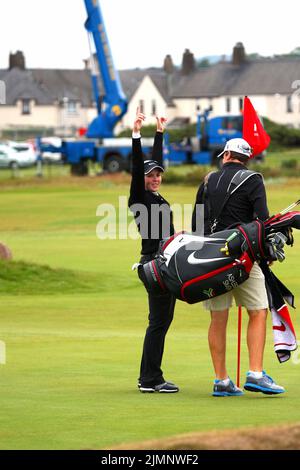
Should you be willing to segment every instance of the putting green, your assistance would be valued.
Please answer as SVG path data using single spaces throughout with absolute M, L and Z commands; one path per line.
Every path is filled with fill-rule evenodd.
M 0 449 L 91 449 L 191 432 L 297 422 L 300 418 L 300 356 L 296 353 L 293 361 L 280 365 L 272 348 L 272 335 L 270 321 L 264 368 L 289 391 L 280 398 L 248 393 L 242 397 L 215 399 L 210 396 L 213 377 L 207 342 L 208 315 L 199 304 L 191 306 L 178 302 L 174 321 L 167 336 L 163 367 L 166 378 L 175 381 L 182 389 L 177 395 L 140 394 L 136 388 L 141 348 L 147 320 L 147 304 L 144 291 L 131 267 L 138 257 L 139 242 L 131 240 L 98 240 L 95 233 L 97 223 L 96 208 L 101 202 L 116 203 L 118 196 L 127 194 L 127 185 L 86 184 L 79 188 L 66 182 L 62 184 L 13 187 L 2 193 L 1 216 L 1 240 L 11 248 L 15 260 L 49 266 L 55 270 L 66 269 L 68 284 L 64 289 L 64 274 L 59 285 L 59 271 L 54 271 L 50 280 L 41 270 L 39 283 L 25 270 L 16 270 L 15 279 L 4 279 L 0 268 L 0 282 L 8 288 L 1 290 L 0 325 L 0 338 L 6 345 L 6 365 L 0 365 Z M 297 305 L 300 301 L 299 272 L 300 250 L 300 232 L 295 234 L 295 246 L 287 249 L 287 261 L 273 269 L 295 293 Z M 283 208 L 298 198 L 298 181 L 267 186 L 271 211 Z M 228 366 L 231 376 L 235 378 L 237 317 L 235 308 L 231 314 L 228 332 Z M 163 193 L 172 202 L 193 203 L 196 189 L 169 185 Z M 243 326 L 242 379 L 247 369 L 247 354 L 245 342 L 246 316 L 244 312 Z M 300 326 L 298 314 L 291 311 L 297 332 Z

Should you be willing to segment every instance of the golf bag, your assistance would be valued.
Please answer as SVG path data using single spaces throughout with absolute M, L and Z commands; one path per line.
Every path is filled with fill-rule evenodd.
M 277 260 L 281 261 L 285 258 L 283 250 L 284 243 L 293 244 L 292 228 L 300 229 L 300 212 L 289 212 L 284 215 L 280 214 L 272 217 L 264 222 L 258 220 L 203 237 L 183 232 L 177 233 L 161 244 L 158 254 L 152 261 L 138 267 L 138 273 L 146 288 L 149 292 L 159 295 L 168 291 L 172 293 L 177 299 L 190 303 L 200 302 L 223 294 L 233 289 L 247 280 L 254 262 L 264 260 L 272 261 Z

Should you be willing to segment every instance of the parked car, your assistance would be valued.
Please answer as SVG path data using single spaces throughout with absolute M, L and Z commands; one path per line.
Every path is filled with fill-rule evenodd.
M 0 143 L 0 168 L 17 168 L 21 166 L 19 161 L 19 157 L 18 152 L 17 152 L 12 148 L 6 144 L 4 144 Z
M 9 141 L 0 143 L 0 167 L 5 168 L 22 168 L 32 166 L 36 163 L 36 153 L 33 147 L 30 143 L 24 143 Z
M 26 142 L 17 142 L 9 141 L 8 140 L 7 145 L 17 152 L 18 156 L 18 162 L 20 167 L 23 167 L 32 166 L 36 163 L 37 157 L 37 156 L 36 152 L 32 143 Z

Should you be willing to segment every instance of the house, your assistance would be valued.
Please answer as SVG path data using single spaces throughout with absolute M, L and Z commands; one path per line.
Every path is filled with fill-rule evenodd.
M 197 67 L 190 51 L 186 50 L 184 54 L 180 71 L 165 66 L 170 63 L 170 58 L 166 58 L 164 66 L 164 83 L 157 83 L 151 75 L 151 71 L 140 85 L 131 100 L 126 118 L 130 116 L 132 122 L 134 111 L 138 103 L 143 103 L 146 114 L 150 114 L 154 93 L 148 83 L 150 79 L 162 97 L 167 96 L 168 100 L 164 99 L 166 113 L 169 119 L 176 118 L 180 122 L 189 119 L 191 123 L 196 121 L 198 111 L 212 107 L 211 116 L 236 114 L 240 114 L 243 104 L 243 96 L 248 95 L 257 111 L 262 116 L 267 117 L 279 123 L 293 127 L 300 128 L 300 57 L 283 58 L 247 60 L 244 47 L 240 42 L 233 48 L 232 61 L 222 61 L 208 67 Z
M 15 54 L 10 54 L 9 61 L 9 66 L 7 70 L 0 70 L 0 81 L 5 83 L 6 92 L 5 103 L 0 106 L 0 129 L 17 128 L 67 128 L 72 126 L 77 127 L 90 120 L 91 114 L 95 114 L 91 96 L 90 78 L 88 71 L 80 70 L 26 69 L 24 54 L 19 51 Z
M 209 106 L 213 108 L 212 115 L 237 114 L 242 108 L 244 94 L 248 95 L 259 114 L 280 123 L 295 127 L 300 127 L 300 56 L 293 58 L 283 58 L 247 60 L 244 47 L 240 42 L 234 48 L 231 62 L 222 61 L 212 66 L 193 70 L 178 85 L 171 95 L 177 111 L 177 116 L 193 116 L 195 121 L 195 109 L 199 106 L 203 109 Z
M 136 69 L 120 71 L 120 77 L 123 88 L 128 100 L 128 111 L 116 128 L 116 132 L 132 125 L 137 106 L 148 116 L 147 123 L 155 123 L 155 114 L 167 115 L 169 121 L 186 122 L 195 122 L 199 111 L 211 106 L 212 110 L 211 116 L 236 114 L 241 112 L 244 94 L 249 96 L 259 114 L 280 123 L 300 128 L 300 57 L 248 60 L 243 44 L 237 42 L 230 61 L 222 60 L 216 64 L 205 67 L 198 67 L 192 53 L 187 48 L 183 55 L 181 67 L 174 67 L 171 56 L 166 56 L 162 68 Z M 6 91 L 5 100 L 1 99 L 0 112 L 0 129 L 44 128 L 53 128 L 56 133 L 66 135 L 81 127 L 86 127 L 96 114 L 89 71 L 86 60 L 82 70 L 27 69 L 23 53 L 19 51 L 10 55 L 8 69 L 0 70 L 0 82 Z

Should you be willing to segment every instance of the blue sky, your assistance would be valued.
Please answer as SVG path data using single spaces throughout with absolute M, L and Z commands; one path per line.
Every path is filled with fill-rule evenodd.
M 235 43 L 239 41 L 243 42 L 247 52 L 258 52 L 262 54 L 285 53 L 300 45 L 299 23 L 300 4 L 299 0 L 287 0 L 283 3 L 269 0 L 252 0 L 246 3 L 239 0 L 215 1 L 203 2 L 199 0 L 100 0 L 102 10 L 116 67 L 120 69 L 161 65 L 166 54 L 171 54 L 175 63 L 180 63 L 184 49 L 189 48 L 197 57 L 218 54 L 230 54 Z M 27 68 L 81 68 L 83 64 L 82 60 L 88 56 L 88 46 L 84 23 L 86 16 L 83 0 L 1 0 L 0 57 L 0 68 L 7 68 L 9 51 L 24 50 Z

